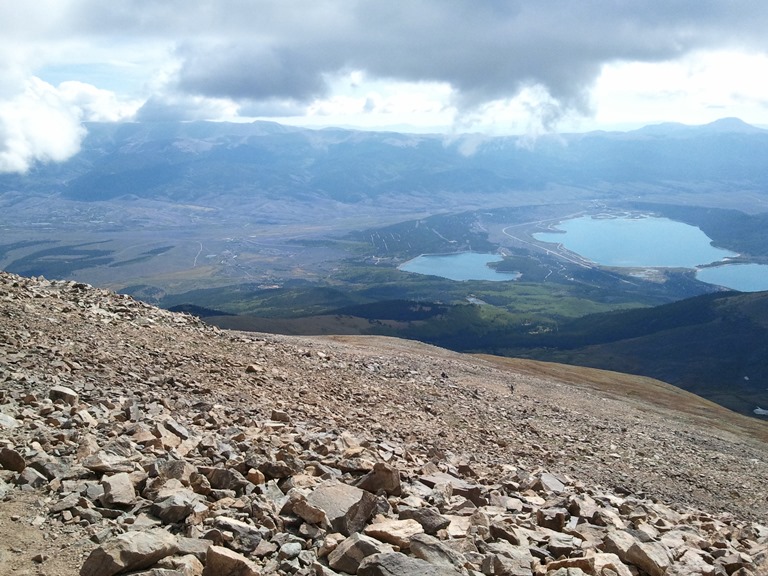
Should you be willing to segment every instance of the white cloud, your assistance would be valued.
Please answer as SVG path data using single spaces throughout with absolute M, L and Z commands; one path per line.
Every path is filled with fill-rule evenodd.
M 61 83 L 58 88 L 58 92 L 61 98 L 80 110 L 83 120 L 93 122 L 113 122 L 131 119 L 144 102 L 140 100 L 134 100 L 121 102 L 116 94 L 111 91 L 97 88 L 93 85 L 77 81 L 67 81 Z
M 100 0 L 0 1 L 0 148 L 3 169 L 28 169 L 32 162 L 64 158 L 81 139 L 80 120 L 118 121 L 122 119 L 233 120 L 257 117 L 310 126 L 333 125 L 453 132 L 474 131 L 497 134 L 569 131 L 632 126 L 658 121 L 707 122 L 721 116 L 738 116 L 751 123 L 768 124 L 768 35 L 768 4 L 762 0 L 732 0 L 613 2 L 550 0 L 546 2 L 474 2 L 470 0 L 399 2 L 376 0 L 293 0 L 289 3 L 266 0 L 184 0 L 104 2 Z M 56 135 L 42 129 L 40 118 L 48 116 L 60 123 Z
M 306 107 L 304 116 L 309 123 L 329 125 L 333 123 L 378 128 L 399 125 L 405 125 L 417 128 L 427 128 L 439 126 L 443 129 L 453 124 L 457 109 L 450 104 L 453 90 L 447 84 L 432 82 L 407 82 L 370 78 L 361 72 L 355 71 L 334 80 L 331 84 L 331 96 L 316 99 Z
M 232 120 L 237 118 L 239 106 L 232 101 L 227 99 L 213 98 L 183 94 L 164 94 L 149 99 L 136 111 L 134 118 L 138 121 L 184 121 L 207 120 Z
M 768 76 L 768 55 L 727 50 L 699 51 L 678 60 L 659 63 L 630 62 L 606 65 L 593 91 L 596 111 L 595 123 L 619 126 L 630 123 L 635 126 L 666 121 L 673 121 L 692 124 L 708 123 L 722 117 L 737 116 L 748 122 L 768 125 L 768 86 L 765 81 Z
M 26 172 L 34 162 L 64 161 L 79 151 L 80 143 L 86 132 L 81 125 L 81 110 L 70 102 L 54 87 L 33 76 L 27 81 L 23 91 L 11 99 L 0 102 L 0 172 Z
M 25 80 L 15 79 L 22 89 L 15 94 L 10 91 L 10 84 L 6 84 L 0 104 L 0 172 L 27 172 L 35 162 L 60 162 L 66 160 L 78 152 L 86 131 L 82 125 L 82 121 L 119 121 L 131 118 L 142 103 L 138 100 L 121 101 L 115 93 L 78 81 L 63 82 L 57 87 L 33 76 Z

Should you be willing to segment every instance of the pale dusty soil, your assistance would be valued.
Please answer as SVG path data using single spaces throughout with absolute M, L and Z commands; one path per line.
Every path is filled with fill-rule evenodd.
M 83 558 L 90 550 L 92 546 L 77 527 L 71 527 L 65 530 L 60 527 L 52 527 L 46 516 L 40 493 L 24 493 L 19 491 L 13 493 L 12 497 L 0 504 L 0 576 L 67 576 L 77 574 Z M 40 518 L 46 520 L 37 527 Z

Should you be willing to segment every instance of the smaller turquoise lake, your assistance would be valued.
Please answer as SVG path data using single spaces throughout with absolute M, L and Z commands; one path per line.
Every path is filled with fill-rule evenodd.
M 463 253 L 422 255 L 406 262 L 397 268 L 403 271 L 420 274 L 437 276 L 458 281 L 474 280 L 505 281 L 516 280 L 521 275 L 517 272 L 507 273 L 498 272 L 488 266 L 489 263 L 504 260 L 501 256 L 494 254 L 486 254 L 470 252 Z

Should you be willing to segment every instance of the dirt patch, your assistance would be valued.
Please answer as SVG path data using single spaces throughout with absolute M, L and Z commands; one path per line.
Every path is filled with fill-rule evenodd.
M 70 576 L 78 574 L 84 555 L 93 548 L 94 544 L 88 541 L 79 526 L 63 527 L 51 521 L 47 514 L 47 502 L 39 493 L 14 490 L 0 504 L 0 576 Z

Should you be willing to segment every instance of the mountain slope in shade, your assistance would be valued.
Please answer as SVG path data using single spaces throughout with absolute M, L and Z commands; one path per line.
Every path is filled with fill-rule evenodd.
M 516 350 L 522 354 L 535 358 L 645 375 L 673 384 L 740 412 L 749 414 L 759 407 L 768 407 L 768 292 L 752 293 L 716 293 L 657 307 L 589 316 L 561 324 L 558 335 L 542 339 L 541 346 L 533 350 Z

